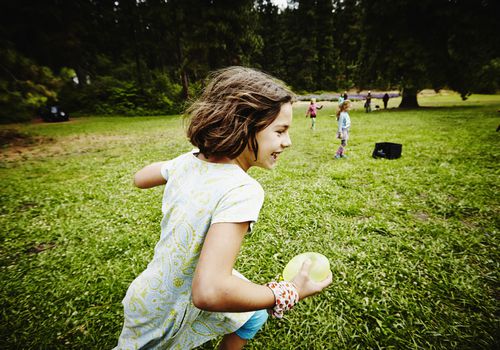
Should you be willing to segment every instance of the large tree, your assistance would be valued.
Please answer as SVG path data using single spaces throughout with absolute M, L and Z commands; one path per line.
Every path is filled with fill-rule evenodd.
M 361 0 L 359 4 L 362 16 L 363 39 L 359 58 L 358 81 L 362 87 L 378 86 L 399 87 L 402 91 L 402 101 L 400 107 L 418 107 L 417 94 L 423 88 L 432 87 L 437 90 L 446 86 L 456 90 L 464 97 L 474 88 L 476 75 L 480 68 L 498 56 L 498 21 L 494 18 L 498 13 L 498 2 L 485 0 L 481 1 L 453 0 L 422 0 L 418 1 L 408 0 L 395 1 L 383 0 Z

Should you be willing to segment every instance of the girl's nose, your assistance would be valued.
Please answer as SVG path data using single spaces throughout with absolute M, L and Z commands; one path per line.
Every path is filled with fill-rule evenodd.
M 289 133 L 287 131 L 285 138 L 283 138 L 282 142 L 282 146 L 285 148 L 289 147 L 293 144 L 292 143 Z

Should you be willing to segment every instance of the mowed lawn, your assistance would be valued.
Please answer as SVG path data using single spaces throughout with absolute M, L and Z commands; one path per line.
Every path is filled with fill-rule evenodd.
M 352 126 L 347 159 L 335 160 L 333 156 L 340 140 L 335 139 L 335 104 L 329 103 L 319 112 L 316 131 L 309 130 L 309 119 L 304 118 L 307 103 L 297 103 L 294 108 L 294 121 L 291 131 L 293 146 L 280 157 L 278 167 L 272 171 L 252 168 L 249 173 L 261 183 L 267 194 L 255 231 L 246 238 L 236 268 L 254 282 L 262 284 L 278 276 L 289 259 L 300 252 L 317 251 L 329 257 L 334 281 L 323 293 L 302 302 L 282 320 L 270 319 L 247 349 L 494 349 L 499 347 L 499 328 L 500 132 L 494 131 L 500 123 L 500 96 L 474 95 L 464 102 L 454 93 L 420 96 L 421 110 L 387 109 L 365 114 L 359 101 L 351 112 Z M 122 324 L 121 301 L 130 282 L 147 266 L 159 235 L 162 188 L 139 190 L 132 186 L 132 175 L 147 163 L 169 159 L 191 149 L 180 116 L 124 118 L 118 117 L 80 117 L 63 124 L 0 125 L 0 131 L 12 141 L 0 150 L 0 299 L 1 303 L 0 342 L 1 349 L 109 349 L 115 346 Z M 372 159 L 371 155 L 375 142 L 403 143 L 403 156 L 396 160 Z M 201 347 L 208 350 L 217 345 L 217 340 Z M 389 107 L 397 107 L 398 99 L 390 100 Z M 374 107 L 383 103 L 374 99 Z

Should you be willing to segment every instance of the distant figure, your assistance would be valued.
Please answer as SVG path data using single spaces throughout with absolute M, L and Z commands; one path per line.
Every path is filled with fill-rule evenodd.
M 339 95 L 338 101 L 338 105 L 340 109 L 341 104 L 346 100 L 348 99 L 347 91 L 344 91 L 343 95 Z
M 309 115 L 311 119 L 311 129 L 314 130 L 315 130 L 315 123 L 317 112 L 317 110 L 321 109 L 324 107 L 321 105 L 317 105 L 316 103 L 316 99 L 314 98 L 312 98 L 310 104 L 306 113 L 306 119 Z
M 383 100 L 384 108 L 385 109 L 387 109 L 387 105 L 390 97 L 389 97 L 388 93 L 385 93 L 382 99 Z
M 347 146 L 347 142 L 349 138 L 349 131 L 351 123 L 350 118 L 348 111 L 350 108 L 351 104 L 350 100 L 345 100 L 342 104 L 337 112 L 338 127 L 337 134 L 337 138 L 341 140 L 341 144 L 338 149 L 335 155 L 335 159 L 346 158 L 345 151 L 345 147 Z
M 369 91 L 366 97 L 366 100 L 364 106 L 366 113 L 372 112 L 371 111 L 371 100 L 372 98 L 371 91 Z
M 339 95 L 338 100 L 338 106 L 340 107 L 344 101 L 345 100 L 343 96 L 344 95 Z

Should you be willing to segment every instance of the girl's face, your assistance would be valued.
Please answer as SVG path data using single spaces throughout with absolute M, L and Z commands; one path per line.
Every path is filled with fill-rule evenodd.
M 291 146 L 291 140 L 288 132 L 292 122 L 292 106 L 290 102 L 282 105 L 279 113 L 275 120 L 268 126 L 256 134 L 256 139 L 258 146 L 257 160 L 255 160 L 254 152 L 248 146 L 236 159 L 239 165 L 246 171 L 252 166 L 256 166 L 267 169 L 271 169 L 275 167 L 278 159 L 280 155 L 287 147 Z

